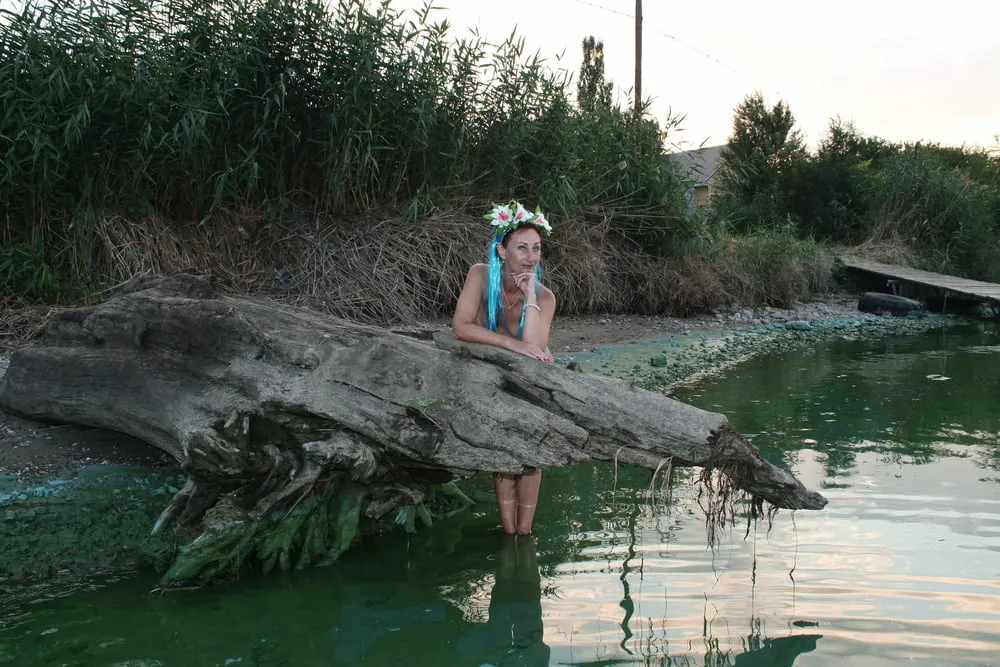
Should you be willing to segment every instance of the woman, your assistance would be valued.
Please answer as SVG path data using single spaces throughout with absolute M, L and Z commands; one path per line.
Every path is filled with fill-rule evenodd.
M 488 250 L 488 263 L 475 265 L 470 269 L 459 297 L 452 323 L 455 339 L 503 347 L 540 361 L 553 362 L 553 357 L 548 348 L 550 327 L 556 306 L 555 295 L 540 282 L 541 238 L 551 233 L 551 228 L 541 211 L 529 212 L 519 202 L 497 205 L 486 217 L 495 229 Z M 540 469 L 532 469 L 524 474 L 516 475 L 495 473 L 493 479 L 503 531 L 510 534 L 531 532 L 541 478 Z

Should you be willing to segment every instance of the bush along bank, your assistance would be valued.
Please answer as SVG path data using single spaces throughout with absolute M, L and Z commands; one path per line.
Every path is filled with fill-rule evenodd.
M 770 107 L 759 92 L 748 96 L 734 111 L 733 128 L 717 178 L 716 219 L 750 234 L 768 228 L 793 228 L 800 237 L 851 247 L 852 252 L 879 261 L 990 282 L 1000 280 L 1000 151 L 973 146 L 948 147 L 926 142 L 897 143 L 861 133 L 853 124 L 834 118 L 814 153 L 809 151 L 787 103 L 781 101 Z
M 465 201 L 480 218 L 490 202 L 518 198 L 557 217 L 586 207 L 614 214 L 620 234 L 649 250 L 658 250 L 673 237 L 691 237 L 683 185 L 663 160 L 667 133 L 679 120 L 658 121 L 604 101 L 581 107 L 574 102 L 569 73 L 548 68 L 518 36 L 453 36 L 435 12 L 399 13 L 387 2 L 300 0 L 228 0 L 197 4 L 182 0 L 71 0 L 54 4 L 17 0 L 0 17 L 0 87 L 6 95 L 0 130 L 6 141 L 0 161 L 0 287 L 28 300 L 75 300 L 144 271 L 171 270 L 156 261 L 168 254 L 181 268 L 234 272 L 255 253 L 231 255 L 235 241 L 268 244 L 257 227 L 284 226 L 298 219 L 320 220 L 319 233 L 367 226 L 373 213 L 390 210 L 414 227 L 431 214 Z M 201 254 L 191 229 L 210 228 L 223 252 Z M 160 253 L 144 254 L 132 241 L 159 236 Z M 270 278 L 284 266 L 267 265 Z M 295 271 L 282 284 L 301 279 Z M 187 263 L 192 254 L 206 262 Z
M 831 253 L 782 229 L 740 235 L 687 206 L 686 185 L 665 159 L 679 119 L 656 120 L 619 107 L 602 94 L 575 100 L 568 75 L 548 69 L 516 35 L 491 42 L 476 35 L 453 41 L 444 24 L 360 0 L 249 0 L 200 4 L 177 0 L 36 3 L 19 0 L 14 11 L 0 14 L 0 85 L 10 109 L 0 133 L 11 139 L 0 160 L 0 305 L 85 302 L 137 275 L 193 269 L 214 274 L 228 291 L 278 299 L 376 325 L 406 323 L 450 312 L 469 264 L 482 260 L 489 230 L 481 218 L 492 202 L 514 198 L 543 209 L 556 225 L 545 262 L 563 314 L 606 312 L 686 315 L 730 302 L 751 305 L 801 299 L 830 283 Z M 602 56 L 593 50 L 578 79 L 604 91 Z

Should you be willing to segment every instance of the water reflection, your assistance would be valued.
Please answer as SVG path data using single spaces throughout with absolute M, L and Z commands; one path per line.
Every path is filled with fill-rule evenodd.
M 924 337 L 890 337 L 878 343 L 841 340 L 804 350 L 752 360 L 725 375 L 678 392 L 679 399 L 726 413 L 739 431 L 751 436 L 764 455 L 781 464 L 795 467 L 797 451 L 807 442 L 825 454 L 827 477 L 853 477 L 859 453 L 878 452 L 888 463 L 926 465 L 956 454 L 955 445 L 996 444 L 998 429 L 995 407 L 1000 401 L 1000 379 L 995 370 L 996 329 L 988 324 L 951 328 Z M 990 456 L 980 457 L 984 469 L 999 470 L 1000 450 L 994 449 Z M 698 400 L 701 395 L 712 396 L 707 406 Z
M 792 667 L 801 655 L 815 650 L 822 635 L 812 634 L 795 635 L 776 638 L 769 638 L 756 634 L 751 634 L 742 639 L 743 652 L 735 655 L 731 652 L 719 651 L 712 639 L 708 639 L 709 649 L 704 657 L 681 656 L 664 659 L 656 664 L 665 667 L 693 667 L 698 664 L 707 667 Z
M 732 664 L 736 667 L 791 667 L 801 654 L 813 651 L 817 648 L 817 642 L 823 635 L 796 635 L 771 639 L 750 635 L 747 639 L 747 652 L 736 656 Z
M 63 598 L 44 599 L 8 614 L 8 601 L 0 597 L 0 663 L 3 667 L 149 665 L 312 667 L 363 665 L 601 665 L 838 667 L 845 663 L 884 666 L 997 665 L 1000 621 L 1000 450 L 998 337 L 974 332 L 959 340 L 890 341 L 884 347 L 835 344 L 750 364 L 686 390 L 692 403 L 724 412 L 774 458 L 788 462 L 809 488 L 824 488 L 831 504 L 821 512 L 779 512 L 772 525 L 737 526 L 709 550 L 692 471 L 674 470 L 671 504 L 650 493 L 650 471 L 593 463 L 548 472 L 533 539 L 502 538 L 492 506 L 458 516 L 412 536 L 394 533 L 355 546 L 336 567 L 256 578 L 176 596 L 149 596 L 153 576 Z
M 501 666 L 545 666 L 549 664 L 550 650 L 543 640 L 544 627 L 542 619 L 541 578 L 538 564 L 535 538 L 530 535 L 503 535 L 499 551 L 495 555 L 496 571 L 494 584 L 491 591 L 486 622 L 473 627 L 463 642 L 465 654 L 478 659 L 488 656 L 496 661 L 492 663 Z

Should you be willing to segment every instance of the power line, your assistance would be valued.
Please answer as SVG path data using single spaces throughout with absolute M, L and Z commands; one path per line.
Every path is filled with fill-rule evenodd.
M 632 19 L 634 19 L 634 15 L 629 13 L 623 12 L 594 3 L 587 0 L 575 0 L 576 2 L 596 8 L 607 12 Z
M 688 49 L 708 59 L 740 76 L 745 78 L 758 85 L 761 83 L 753 77 L 723 62 L 717 58 L 693 46 L 674 36 L 654 29 L 652 32 L 671 40 Z
M 685 48 L 750 81 L 759 87 L 762 84 L 753 77 L 721 61 L 721 60 L 673 35 L 652 28 L 650 31 L 660 36 L 670 40 Z M 575 2 L 585 5 L 613 14 L 631 19 L 635 18 L 634 14 L 627 13 L 592 2 L 588 0 L 574 0 Z M 649 18 L 644 16 L 644 22 Z

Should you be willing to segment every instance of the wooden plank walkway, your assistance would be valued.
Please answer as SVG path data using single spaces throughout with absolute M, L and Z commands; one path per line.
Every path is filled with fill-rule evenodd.
M 902 282 L 909 282 L 939 289 L 944 291 L 978 298 L 983 300 L 1000 303 L 1000 285 L 951 276 L 899 266 L 884 264 L 848 257 L 842 257 L 845 266 L 850 268 L 880 275 Z

